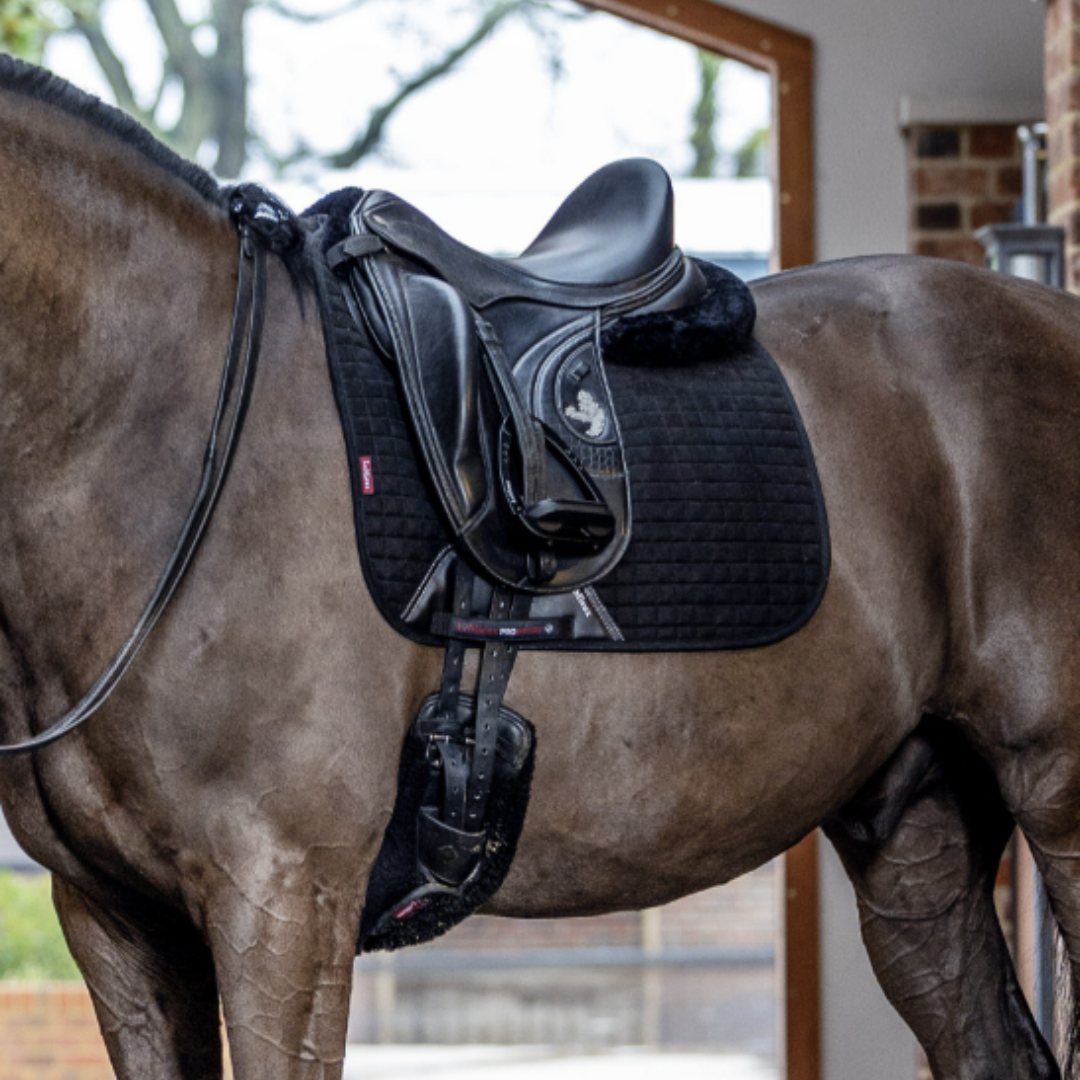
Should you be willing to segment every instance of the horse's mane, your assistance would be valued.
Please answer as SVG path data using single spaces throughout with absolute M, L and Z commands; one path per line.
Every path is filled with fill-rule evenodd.
M 23 95 L 60 110 L 118 139 L 185 183 L 210 202 L 221 206 L 228 195 L 210 174 L 197 165 L 184 159 L 163 144 L 133 118 L 48 71 L 0 53 L 0 89 Z

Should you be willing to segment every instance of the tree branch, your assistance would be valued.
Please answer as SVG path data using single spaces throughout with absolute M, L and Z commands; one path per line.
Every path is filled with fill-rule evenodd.
M 145 123 L 150 123 L 152 116 L 139 106 L 124 66 L 105 35 L 100 23 L 96 18 L 90 19 L 79 12 L 72 11 L 74 26 L 87 42 L 97 63 L 108 83 L 118 106 Z
M 531 0 L 501 0 L 489 9 L 469 36 L 439 59 L 413 77 L 405 81 L 388 101 L 371 112 L 366 130 L 343 151 L 323 157 L 323 162 L 336 169 L 349 168 L 373 151 L 382 140 L 385 128 L 392 115 L 412 96 L 433 82 L 450 73 L 467 54 L 489 36 L 506 18 L 531 2 Z
M 357 9 L 367 2 L 367 0 L 352 0 L 340 6 L 324 12 L 312 13 L 301 12 L 290 7 L 281 0 L 258 0 L 256 6 L 282 17 L 301 24 L 316 24 L 332 20 Z
M 198 81 L 202 73 L 204 59 L 194 45 L 191 29 L 181 16 L 174 0 L 146 0 L 146 4 L 154 19 L 168 55 L 168 64 L 184 84 L 186 93 L 189 85 Z

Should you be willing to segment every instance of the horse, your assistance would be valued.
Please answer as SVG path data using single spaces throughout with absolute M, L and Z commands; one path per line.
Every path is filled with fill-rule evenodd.
M 821 606 L 803 629 L 773 645 L 746 651 L 655 654 L 522 652 L 506 701 L 539 732 L 531 805 L 510 874 L 484 910 L 514 918 L 577 916 L 654 906 L 724 882 L 769 860 L 823 825 L 858 894 L 865 943 L 883 989 L 924 1046 L 937 1080 L 995 1076 L 1047 1080 L 1063 1075 L 1024 1003 L 991 902 L 995 869 L 1013 828 L 1022 829 L 1041 870 L 1075 985 L 1080 963 L 1080 304 L 1061 292 L 957 264 L 888 256 L 803 268 L 756 283 L 758 337 L 784 371 L 814 447 L 831 528 L 832 571 Z M 55 909 L 89 990 L 119 1080 L 222 1077 L 221 1013 L 237 1080 L 340 1077 L 353 961 L 366 883 L 394 804 L 396 768 L 407 725 L 439 676 L 440 653 L 397 635 L 375 609 L 357 567 L 345 458 L 310 286 L 284 256 L 269 258 L 263 353 L 244 429 L 213 521 L 168 612 L 94 721 L 50 747 L 0 763 L 3 810 L 20 843 L 53 874 Z M 128 634 L 172 549 L 198 478 L 241 261 L 225 189 L 118 114 L 54 77 L 0 57 L 0 698 L 0 734 L 8 743 L 40 732 L 79 699 Z

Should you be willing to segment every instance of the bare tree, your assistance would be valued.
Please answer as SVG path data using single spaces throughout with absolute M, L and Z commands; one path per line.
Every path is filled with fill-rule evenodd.
M 768 175 L 768 160 L 771 132 L 767 126 L 753 131 L 734 152 L 735 166 L 734 175 L 739 178 L 762 177 Z
M 694 178 L 710 178 L 716 176 L 721 155 L 717 130 L 719 118 L 718 85 L 721 72 L 725 59 L 707 50 L 697 49 L 697 57 L 699 84 L 699 94 L 692 113 L 692 128 L 689 142 L 694 156 L 688 175 Z
M 150 104 L 141 104 L 132 86 L 125 63 L 109 39 L 100 18 L 102 0 L 81 0 L 83 5 L 72 12 L 72 30 L 84 36 L 119 106 L 146 124 L 182 154 L 194 158 L 206 145 L 217 147 L 212 169 L 222 176 L 238 176 L 256 139 L 251 130 L 248 111 L 248 79 L 245 58 L 245 16 L 259 6 L 299 24 L 330 20 L 361 6 L 366 0 L 346 0 L 320 14 L 296 10 L 284 0 L 210 0 L 207 18 L 198 24 L 185 20 L 174 0 L 144 0 L 160 36 L 166 54 L 160 81 Z M 389 121 L 405 103 L 458 68 L 466 57 L 490 38 L 511 17 L 533 19 L 539 13 L 559 10 L 552 0 L 477 0 L 474 26 L 421 69 L 401 76 L 395 91 L 372 109 L 363 128 L 338 152 L 322 156 L 301 142 L 284 158 L 266 153 L 280 168 L 317 157 L 334 168 L 347 168 L 381 147 Z M 157 122 L 159 106 L 167 89 L 178 84 L 183 102 L 176 122 L 165 128 Z M 4 3 L 20 3 L 28 0 L 0 0 Z
M 691 115 L 691 132 L 689 141 L 694 157 L 687 174 L 693 178 L 710 178 L 723 174 L 732 175 L 737 178 L 759 177 L 767 174 L 767 160 L 771 129 L 767 126 L 754 130 L 733 150 L 725 151 L 721 143 L 718 130 L 721 117 L 721 97 L 720 78 L 726 58 L 699 48 L 697 52 L 699 93 Z

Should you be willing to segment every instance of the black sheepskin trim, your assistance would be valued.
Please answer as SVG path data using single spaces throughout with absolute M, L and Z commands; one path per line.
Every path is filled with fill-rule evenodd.
M 182 158 L 156 139 L 148 130 L 128 115 L 43 69 L 16 59 L 6 54 L 0 54 L 0 89 L 23 95 L 58 109 L 120 140 L 188 185 L 210 202 L 222 205 L 224 193 L 212 176 L 195 164 Z
M 402 751 L 395 806 L 367 888 L 356 952 L 392 951 L 433 940 L 449 931 L 494 895 L 510 870 L 528 808 L 535 757 L 536 738 L 534 725 L 515 715 L 517 721 L 527 728 L 530 740 L 524 762 L 517 768 L 497 754 L 487 815 L 487 848 L 479 868 L 460 890 L 428 896 L 411 916 L 400 921 L 386 920 L 387 925 L 374 932 L 383 917 L 426 881 L 418 869 L 417 846 L 417 822 L 429 771 L 426 761 L 427 741 L 417 734 L 415 725 L 411 728 Z
M 324 254 L 331 248 L 348 237 L 350 215 L 364 194 L 364 189 L 349 187 L 324 196 L 302 214 L 302 218 L 326 217 L 326 221 L 322 237 L 322 250 Z
M 602 332 L 601 345 L 605 363 L 646 367 L 681 366 L 716 360 L 741 349 L 751 337 L 756 317 L 756 306 L 748 286 L 734 274 L 712 263 L 695 260 L 707 281 L 708 289 L 704 296 L 693 304 L 668 311 L 624 316 Z

